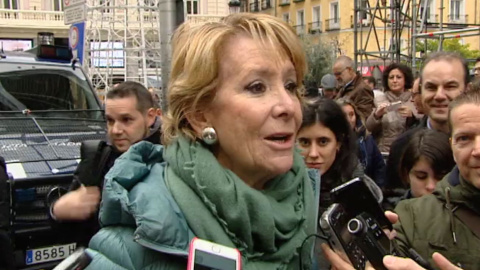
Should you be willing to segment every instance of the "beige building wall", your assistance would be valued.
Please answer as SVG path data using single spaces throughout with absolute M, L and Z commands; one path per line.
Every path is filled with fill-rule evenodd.
M 56 38 L 68 38 L 69 26 L 64 24 L 64 20 L 63 11 L 54 11 L 55 7 L 60 7 L 63 0 L 6 0 L 9 1 L 17 1 L 17 9 L 10 9 L 4 6 L 4 0 L 0 1 L 0 39 L 32 39 L 36 43 L 36 37 L 38 32 L 52 32 Z M 187 15 L 187 20 L 190 19 L 200 21 L 214 21 L 218 20 L 229 13 L 228 0 L 198 0 L 198 14 Z M 91 1 L 100 1 L 98 0 L 88 0 Z M 130 1 L 135 3 L 137 1 Z
M 276 6 L 274 3 L 274 8 L 267 10 L 253 10 L 251 6 L 255 7 L 256 0 L 249 0 L 248 4 L 250 12 L 262 12 L 272 14 L 289 22 L 299 34 L 306 33 L 313 34 L 317 34 L 326 39 L 331 41 L 335 46 L 338 46 L 338 51 L 351 57 L 354 57 L 354 32 L 353 28 L 354 0 L 276 0 Z M 442 18 L 445 23 L 457 23 L 480 24 L 480 1 L 466 0 L 453 1 L 459 3 L 457 7 L 450 6 L 452 2 L 451 0 L 443 0 L 444 10 Z M 385 28 L 385 23 L 377 19 L 375 21 L 379 45 L 372 30 L 368 44 L 367 41 L 368 31 L 372 18 L 368 18 L 359 23 L 362 27 L 362 34 L 358 35 L 359 41 L 357 44 L 367 46 L 361 49 L 371 52 L 375 52 L 387 50 L 390 46 L 392 33 L 388 24 Z M 430 22 L 438 22 L 440 19 L 440 14 L 441 0 L 425 0 L 430 2 L 428 17 Z M 400 41 L 403 54 L 408 54 L 411 44 L 411 31 L 409 27 L 404 27 Z M 470 44 L 470 49 L 480 49 L 480 31 L 477 31 L 478 36 L 468 37 L 460 37 L 460 42 L 464 44 Z M 388 14 L 387 18 L 391 17 L 392 9 L 382 9 L 380 12 Z M 303 26 L 300 22 L 299 15 L 302 10 L 304 11 L 304 19 Z M 371 7 L 375 7 L 377 0 L 368 0 Z M 336 3 L 338 10 L 338 16 L 334 16 L 335 5 Z M 438 31 L 438 29 L 430 27 L 429 31 Z M 460 28 L 463 26 L 458 24 L 456 28 Z M 421 3 L 422 0 L 418 0 L 417 4 Z M 404 1 L 408 4 L 408 0 Z M 413 4 L 413 0 L 409 3 Z
M 18 5 L 18 9 L 5 9 L 3 0 L 0 4 L 0 38 L 23 39 L 31 39 L 35 40 L 38 32 L 53 32 L 56 38 L 68 38 L 68 26 L 64 25 L 63 11 L 53 11 L 54 0 L 17 0 Z

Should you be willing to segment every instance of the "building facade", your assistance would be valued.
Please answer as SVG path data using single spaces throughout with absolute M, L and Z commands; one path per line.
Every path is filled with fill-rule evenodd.
M 64 45 L 68 45 L 69 25 L 64 25 L 64 0 L 0 0 L 0 49 L 3 43 L 4 50 L 19 50 L 26 49 L 37 45 L 37 32 L 50 32 L 54 34 L 56 44 Z M 229 10 L 228 2 L 224 0 L 184 0 L 184 11 L 186 19 L 200 22 L 207 21 L 215 21 L 228 14 Z M 104 0 L 89 0 L 88 3 L 95 2 L 99 5 L 108 1 Z M 148 0 L 143 0 L 146 5 Z
M 356 24 L 358 30 L 354 32 L 354 0 L 249 0 L 248 6 L 250 12 L 261 12 L 270 14 L 283 19 L 293 27 L 299 35 L 304 34 L 317 35 L 331 41 L 335 47 L 338 54 L 343 54 L 353 57 L 356 42 L 358 51 L 377 53 L 386 53 L 390 50 L 396 50 L 396 46 L 400 47 L 400 53 L 408 56 L 412 42 L 412 12 L 413 0 L 359 0 Z M 441 18 L 443 22 L 443 31 L 459 29 L 470 27 L 480 26 L 480 1 L 460 0 L 416 0 L 417 12 L 417 30 L 422 21 L 424 23 L 423 32 L 434 32 L 440 30 L 439 25 Z M 461 33 L 444 36 L 448 38 L 459 35 L 460 43 L 465 44 L 470 44 L 470 49 L 480 49 L 480 31 L 470 32 L 470 36 L 464 38 Z M 397 41 L 392 42 L 393 31 L 399 33 L 398 27 L 402 28 L 401 34 L 396 37 Z M 401 11 L 396 11 L 395 4 L 404 3 Z M 357 40 L 355 43 L 355 32 Z
M 56 43 L 68 45 L 68 31 L 69 27 L 64 24 L 63 9 L 63 0 L 0 0 L 0 48 L 3 43 L 4 49 L 9 49 L 22 50 L 20 49 L 34 46 L 37 42 L 37 32 L 50 32 L 54 34 Z

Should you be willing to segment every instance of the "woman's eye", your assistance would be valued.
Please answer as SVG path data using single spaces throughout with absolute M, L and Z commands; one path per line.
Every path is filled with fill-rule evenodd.
M 320 146 L 324 146 L 328 144 L 329 143 L 329 139 L 325 138 L 320 138 L 318 141 L 318 142 Z
M 416 178 L 420 180 L 423 180 L 427 179 L 427 176 L 422 174 L 420 175 L 418 175 L 417 173 Z
M 299 138 L 301 139 L 298 139 L 298 145 L 301 147 L 308 147 L 310 144 L 309 140 L 303 138 Z
M 289 82 L 291 83 L 287 83 L 285 86 L 285 90 L 286 89 L 290 92 L 295 93 L 297 90 L 298 85 L 296 83 L 292 82 Z
M 246 90 L 252 93 L 262 93 L 266 91 L 266 88 L 264 84 L 259 82 L 255 82 L 246 87 Z

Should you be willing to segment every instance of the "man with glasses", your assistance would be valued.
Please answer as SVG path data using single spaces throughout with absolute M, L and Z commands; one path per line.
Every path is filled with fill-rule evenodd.
M 361 117 L 365 119 L 370 115 L 374 107 L 374 96 L 373 91 L 363 80 L 361 75 L 354 70 L 354 64 L 352 58 L 345 56 L 339 56 L 336 60 L 333 66 L 333 73 L 337 81 L 340 88 L 339 92 L 336 97 L 337 98 L 347 97 L 354 103 L 358 110 Z

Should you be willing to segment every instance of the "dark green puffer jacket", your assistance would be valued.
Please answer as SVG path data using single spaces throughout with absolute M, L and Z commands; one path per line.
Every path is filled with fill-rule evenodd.
M 395 210 L 401 220 L 394 227 L 398 234 L 398 244 L 405 250 L 412 246 L 424 259 L 428 259 L 432 266 L 435 266 L 431 258 L 433 252 L 439 252 L 447 258 L 453 263 L 465 269 L 480 269 L 480 239 L 457 217 L 455 211 L 449 210 L 458 207 L 463 207 L 469 209 L 480 216 L 480 191 L 462 178 L 457 167 L 456 167 L 438 183 L 434 193 L 420 198 L 401 201 L 398 205 Z M 456 242 L 454 239 L 455 234 Z

